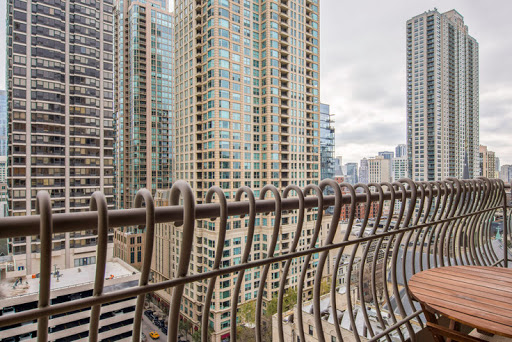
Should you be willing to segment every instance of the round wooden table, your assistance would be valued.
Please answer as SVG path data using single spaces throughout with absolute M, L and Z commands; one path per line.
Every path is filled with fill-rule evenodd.
M 412 276 L 408 283 L 409 291 L 412 297 L 421 304 L 427 321 L 427 325 L 433 333 L 435 341 L 442 341 L 436 334 L 451 338 L 462 334 L 452 328 L 457 324 L 451 323 L 449 328 L 439 326 L 435 314 L 440 314 L 456 322 L 493 334 L 512 338 L 512 270 L 499 267 L 464 266 L 450 266 L 423 271 Z M 469 341 L 474 341 L 471 337 L 466 335 Z

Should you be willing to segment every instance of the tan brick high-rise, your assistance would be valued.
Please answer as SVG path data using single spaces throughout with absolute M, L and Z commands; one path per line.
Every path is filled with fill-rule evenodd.
M 189 182 L 198 201 L 203 201 L 210 186 L 219 186 L 231 202 L 239 186 L 248 186 L 255 190 L 256 198 L 264 185 L 272 184 L 282 191 L 287 185 L 294 184 L 302 187 L 320 180 L 319 16 L 318 0 L 294 1 L 289 0 L 257 2 L 248 0 L 232 1 L 201 1 L 177 0 L 175 4 L 175 52 L 176 70 L 175 133 L 176 137 L 174 173 L 175 177 Z M 218 236 L 218 222 L 200 221 L 196 230 L 190 273 L 204 272 L 212 268 Z M 215 331 L 215 339 L 219 341 L 229 336 L 230 318 L 229 314 L 236 276 L 230 275 L 218 280 L 209 324 Z M 155 280 L 165 279 L 175 274 L 182 227 L 157 229 L 156 259 L 160 250 L 171 250 L 171 269 L 166 269 L 168 263 L 164 260 L 154 260 Z M 222 266 L 240 264 L 246 241 L 248 218 L 229 218 Z M 248 270 L 245 274 L 240 299 L 242 303 L 256 299 L 260 282 L 267 281 L 265 299 L 270 299 L 278 289 L 281 281 L 281 264 L 272 267 L 266 280 L 261 280 L 261 269 Z M 251 260 L 267 258 L 275 215 L 271 214 L 257 216 Z M 206 286 L 194 286 L 185 290 L 181 315 L 195 322 L 199 322 Z M 297 220 L 296 213 L 283 215 L 277 252 L 282 253 L 288 251 L 293 240 Z M 298 248 L 306 248 L 313 233 L 315 216 L 310 214 Z M 298 260 L 293 265 L 287 286 L 296 286 L 302 265 Z M 309 292 L 314 276 L 314 259 L 310 265 L 305 286 Z M 323 232 L 320 239 L 326 239 Z

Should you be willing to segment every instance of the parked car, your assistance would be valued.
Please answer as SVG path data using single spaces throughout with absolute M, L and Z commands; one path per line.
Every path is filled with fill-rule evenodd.
M 163 334 L 167 335 L 168 332 L 167 327 L 165 327 L 165 326 L 161 328 Z
M 146 342 L 147 340 L 147 338 L 145 334 L 143 333 L 141 333 L 141 342 Z

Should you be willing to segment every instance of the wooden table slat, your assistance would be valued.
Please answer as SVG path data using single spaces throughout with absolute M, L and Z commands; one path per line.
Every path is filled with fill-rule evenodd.
M 499 281 L 511 283 L 512 281 L 512 273 L 508 274 L 505 273 L 501 274 L 497 272 L 493 271 L 482 270 L 481 268 L 478 268 L 478 273 L 481 275 L 485 275 L 485 279 L 493 279 Z M 443 268 L 439 268 L 439 273 L 447 273 L 447 271 L 451 274 L 456 274 L 462 277 L 464 277 L 469 279 L 473 279 L 478 276 L 473 272 L 464 267 L 455 267 L 454 273 L 447 270 L 443 270 Z
M 500 298 L 504 300 L 508 299 L 512 300 L 512 292 L 505 291 L 496 289 L 492 287 L 486 287 L 486 291 L 482 291 L 482 286 L 477 284 L 469 283 L 465 283 L 464 286 L 461 286 L 461 282 L 455 279 L 443 278 L 441 282 L 439 277 L 428 275 L 426 275 L 418 279 L 421 279 L 421 283 L 425 284 L 429 284 L 431 286 L 438 286 L 442 288 L 457 288 L 457 290 L 465 292 L 472 293 L 472 291 L 477 291 L 477 292 L 492 298 Z M 420 281 L 417 282 L 420 283 Z
M 450 279 L 456 281 L 462 285 L 467 284 L 471 284 L 481 286 L 484 288 L 486 287 L 502 291 L 511 292 L 512 294 L 512 283 L 507 285 L 502 282 L 490 282 L 483 279 L 469 279 L 464 277 L 460 277 L 460 276 L 456 274 L 444 273 L 440 272 L 438 273 L 434 273 L 426 274 L 429 272 L 425 270 L 425 274 L 418 273 L 420 279 L 424 277 L 435 277 L 438 281 L 442 281 L 444 279 Z M 412 280 L 414 276 L 410 278 Z
M 512 304 L 490 300 L 485 300 L 484 298 L 470 297 L 466 297 L 462 295 L 454 295 L 446 291 L 440 292 L 433 291 L 432 289 L 427 289 L 416 287 L 411 290 L 415 292 L 416 297 L 422 301 L 425 301 L 433 304 L 439 300 L 446 302 L 446 306 L 451 305 L 453 308 L 462 306 L 468 309 L 473 309 L 492 314 L 497 314 L 501 316 L 497 319 L 499 320 L 503 317 L 503 324 L 507 324 L 508 321 L 512 325 Z
M 496 267 L 474 266 L 449 266 L 423 271 L 412 276 L 408 284 L 408 288 L 412 297 L 420 302 L 426 310 L 440 314 L 463 324 L 491 333 L 512 338 L 512 269 L 507 269 Z

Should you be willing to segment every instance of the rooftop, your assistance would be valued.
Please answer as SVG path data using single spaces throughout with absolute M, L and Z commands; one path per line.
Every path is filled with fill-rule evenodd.
M 58 270 L 59 275 L 58 279 L 52 271 L 51 286 L 51 291 L 94 283 L 96 267 L 98 265 L 92 265 L 82 266 L 68 269 Z M 32 275 L 32 277 L 28 276 L 20 278 L 14 278 L 6 279 L 0 282 L 0 299 L 3 299 L 38 294 L 40 281 L 39 275 Z M 106 262 L 105 279 L 116 279 L 133 275 L 133 270 L 118 262 Z

